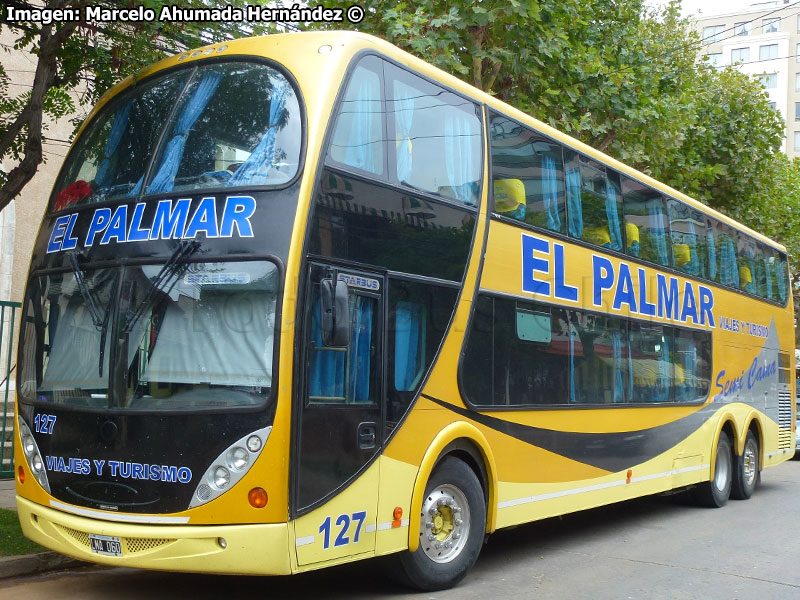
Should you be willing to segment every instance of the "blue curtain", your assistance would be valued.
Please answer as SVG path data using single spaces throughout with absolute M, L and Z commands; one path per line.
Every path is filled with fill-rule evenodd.
M 695 228 L 693 223 L 689 220 L 689 234 L 687 240 L 690 252 L 690 262 L 683 266 L 683 270 L 687 273 L 696 276 L 705 274 L 700 274 L 700 264 L 697 252 L 697 237 Z
M 763 259 L 764 263 L 764 268 L 766 280 L 766 296 L 769 300 L 773 298 L 772 271 L 770 262 L 770 258 L 765 256 Z
M 606 180 L 606 197 L 605 204 L 610 240 L 610 247 L 615 250 L 622 251 L 623 245 L 617 206 L 617 198 L 616 189 Z
M 419 96 L 419 92 L 402 82 L 396 81 L 394 87 L 395 122 L 397 131 L 400 137 L 396 151 L 397 155 L 397 163 L 396 168 L 398 180 L 402 182 L 409 182 L 412 169 L 412 153 L 411 130 L 413 120 L 415 104 L 414 96 Z
M 350 365 L 348 403 L 367 403 L 371 402 L 370 393 L 371 365 L 371 351 L 373 323 L 373 300 L 362 296 L 354 296 L 354 305 L 351 311 L 351 339 L 349 355 Z
M 713 231 L 709 223 L 706 236 L 707 240 L 708 272 L 708 276 L 710 280 L 715 281 L 717 280 L 717 263 L 715 239 Z
M 399 391 L 412 391 L 419 375 L 418 371 L 420 343 L 420 334 L 424 329 L 424 319 L 423 306 L 417 303 L 402 301 L 397 303 L 395 314 L 395 341 L 394 388 Z
M 583 234 L 582 208 L 581 193 L 581 177 L 579 167 L 566 169 L 566 186 L 568 210 L 568 224 L 569 234 L 573 237 L 582 238 Z
M 356 71 L 351 88 L 355 87 L 355 93 L 351 94 L 348 88 L 348 106 L 352 105 L 353 118 L 345 152 L 344 163 L 371 173 L 381 172 L 382 165 L 375 165 L 375 158 L 372 148 L 376 140 L 380 144 L 383 137 L 381 130 L 373 130 L 375 125 L 381 126 L 381 119 L 375 117 L 381 113 L 381 104 L 380 81 L 376 75 L 370 71 L 359 67 Z
M 612 398 L 613 403 L 621 403 L 625 401 L 624 392 L 624 387 L 622 371 L 622 343 L 623 345 L 622 333 L 618 330 L 613 330 L 611 336 L 613 357 L 614 377 L 613 397 Z
M 666 234 L 664 226 L 664 217 L 662 208 L 660 202 L 654 202 L 648 202 L 649 227 L 650 234 L 654 242 L 658 260 L 661 265 L 668 265 L 668 256 L 666 238 Z
M 735 287 L 739 287 L 739 275 L 736 254 L 736 249 L 732 240 L 726 236 L 722 236 L 720 246 L 720 283 Z
M 98 187 L 102 188 L 107 186 L 109 182 L 107 181 L 112 157 L 120 143 L 127 126 L 133 102 L 133 98 L 119 107 L 115 113 L 114 120 L 111 130 L 104 149 L 104 158 L 100 163 L 95 174 L 94 180 Z
M 545 155 L 542 160 L 542 187 L 544 208 L 546 216 L 546 227 L 552 231 L 561 231 L 561 222 L 559 212 L 558 185 L 557 174 L 555 162 L 550 156 Z
M 344 374 L 346 353 L 338 350 L 326 348 L 322 341 L 320 321 L 320 300 L 317 294 L 313 303 L 311 325 L 311 339 L 312 349 L 310 354 L 309 395 L 321 397 L 344 397 Z
M 785 302 L 787 298 L 787 280 L 786 265 L 783 260 L 777 259 L 774 267 L 776 270 L 776 281 L 778 290 L 779 300 L 781 302 Z
M 446 112 L 445 123 L 445 164 L 449 184 L 453 188 L 456 198 L 464 204 L 471 205 L 476 204 L 476 187 L 473 180 L 472 173 L 474 142 L 469 120 L 466 114 L 452 108 Z
M 154 193 L 171 191 L 174 186 L 174 179 L 180 165 L 185 148 L 186 139 L 191 129 L 206 107 L 218 87 L 222 74 L 215 71 L 207 71 L 189 99 L 177 119 L 173 132 L 173 136 L 167 144 L 165 149 L 157 172 L 147 188 L 148 193 Z
M 273 165 L 275 154 L 275 141 L 279 123 L 284 111 L 285 103 L 290 91 L 289 83 L 283 83 L 277 89 L 273 87 L 269 108 L 269 118 L 268 127 L 264 135 L 249 157 L 243 162 L 226 184 L 228 186 L 235 186 L 247 184 L 262 185 L 266 184 L 269 173 Z

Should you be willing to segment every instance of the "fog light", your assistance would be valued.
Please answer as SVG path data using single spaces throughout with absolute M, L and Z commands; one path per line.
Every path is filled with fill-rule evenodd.
M 266 506 L 268 501 L 268 496 L 266 491 L 263 488 L 257 487 L 250 490 L 248 494 L 248 498 L 249 502 L 253 507 L 258 508 L 262 508 Z
M 217 540 L 218 545 L 223 549 L 226 549 L 227 547 L 227 542 L 224 538 L 220 537 Z

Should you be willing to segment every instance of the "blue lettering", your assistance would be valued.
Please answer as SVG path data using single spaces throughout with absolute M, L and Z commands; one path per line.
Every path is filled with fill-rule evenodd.
M 672 277 L 669 278 L 669 288 L 667 284 L 666 276 L 659 273 L 657 277 L 658 307 L 658 316 L 667 318 L 678 321 L 678 282 L 676 278 Z
M 618 311 L 623 303 L 628 304 L 630 311 L 636 313 L 637 309 L 635 294 L 629 266 L 627 263 L 620 263 L 619 277 L 613 303 L 613 308 Z
M 181 238 L 185 229 L 191 202 L 191 199 L 181 199 L 176 202 L 174 208 L 171 200 L 163 200 L 158 203 L 150 235 L 150 240 Z
M 192 473 L 190 469 L 185 467 L 182 467 L 177 470 L 177 474 L 178 480 L 182 483 L 187 483 L 191 481 L 192 477 Z
M 120 477 L 127 478 L 131 477 L 131 462 L 119 462 L 119 473 Z
M 190 239 L 195 238 L 200 231 L 205 231 L 207 238 L 215 238 L 219 237 L 219 232 L 217 228 L 216 203 L 214 197 L 207 197 L 202 199 L 190 221 L 183 237 Z
M 656 313 L 656 304 L 647 301 L 647 286 L 645 269 L 641 268 L 638 268 L 639 296 L 639 311 L 641 315 L 654 316 Z
M 132 472 L 131 477 L 134 479 L 147 479 L 144 475 L 144 465 L 137 463 L 132 463 Z
M 569 286 L 564 283 L 565 270 L 564 247 L 562 244 L 554 243 L 555 269 L 555 298 L 577 302 L 578 298 L 578 288 L 574 286 Z
M 687 281 L 684 284 L 684 293 L 683 304 L 681 312 L 681 321 L 686 322 L 688 318 L 691 318 L 694 324 L 698 324 L 697 306 L 693 289 L 691 282 Z
M 160 478 L 161 473 L 161 469 L 159 465 L 151 465 L 149 472 L 149 479 L 157 482 Z
M 117 477 L 119 462 L 110 460 L 108 462 L 111 472 L 112 477 Z
M 72 235 L 73 229 L 78 217 L 78 213 L 74 213 L 76 214 L 71 215 L 69 221 L 64 238 L 64 241 L 62 245 L 62 250 L 69 250 L 73 249 L 77 247 L 78 240 Z
M 126 242 L 127 205 L 120 205 L 114 212 L 109 225 L 102 236 L 100 244 L 103 245 L 108 244 L 113 237 L 119 242 Z
M 47 248 L 47 253 L 50 253 L 58 251 L 62 249 L 63 239 L 66 229 L 70 219 L 71 215 L 65 215 L 58 218 L 55 222 Z
M 700 300 L 699 302 L 700 324 L 703 325 L 707 324 L 712 328 L 716 327 L 712 311 L 714 303 L 713 293 L 711 289 L 703 285 L 699 285 L 698 288 Z
M 95 471 L 98 476 L 102 475 L 102 473 L 105 461 L 103 460 L 94 459 Z
M 615 275 L 613 265 L 607 258 L 593 254 L 592 260 L 593 268 L 593 304 L 598 307 L 602 306 L 602 295 L 603 291 L 613 289 Z
M 220 227 L 220 237 L 232 237 L 234 225 L 236 226 L 241 237 L 254 237 L 252 227 L 249 219 L 254 214 L 256 207 L 256 202 L 254 198 L 249 196 L 231 196 L 226 199 L 225 206 Z
M 151 233 L 149 229 L 141 229 L 140 226 L 145 207 L 145 203 L 136 204 L 127 238 L 128 242 L 137 241 L 144 241 L 149 240 L 150 234 Z
M 545 274 L 549 274 L 549 263 L 547 259 L 541 259 L 534 256 L 534 252 L 540 252 L 549 255 L 549 242 L 545 240 L 529 235 L 522 234 L 522 290 L 533 294 L 550 296 L 550 283 L 536 279 L 535 273 L 540 272 Z
M 108 227 L 111 216 L 111 210 L 108 208 L 102 208 L 96 210 L 92 218 L 84 246 L 87 247 L 92 246 L 95 238 L 97 234 L 104 231 Z
M 161 480 L 168 482 L 173 482 L 177 481 L 177 467 L 173 466 L 161 466 Z

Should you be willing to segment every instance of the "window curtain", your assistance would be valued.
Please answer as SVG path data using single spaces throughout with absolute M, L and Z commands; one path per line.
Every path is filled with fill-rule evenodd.
M 615 250 L 622 251 L 623 245 L 617 206 L 617 198 L 616 189 L 606 180 L 606 197 L 605 204 L 610 240 L 610 247 Z
M 397 157 L 397 164 L 396 168 L 398 180 L 402 182 L 409 182 L 412 169 L 412 152 L 411 129 L 413 121 L 415 105 L 415 100 L 420 94 L 417 90 L 399 81 L 394 81 L 394 109 L 396 132 L 398 136 L 396 153 Z
M 766 280 L 766 297 L 771 300 L 773 297 L 772 266 L 770 262 L 770 258 L 765 256 L 763 259 L 764 268 Z
M 775 264 L 776 274 L 777 275 L 776 280 L 778 290 L 779 300 L 781 302 L 785 302 L 787 298 L 787 278 L 786 265 L 784 261 L 778 259 Z
M 420 362 L 419 349 L 425 345 L 420 343 L 420 335 L 425 329 L 423 306 L 417 303 L 402 301 L 397 303 L 395 314 L 394 386 L 397 391 L 409 391 L 413 390 L 421 374 L 417 369 Z
M 569 345 L 569 402 L 574 403 L 578 402 L 576 387 L 575 352 L 575 336 L 577 335 L 577 331 L 572 323 L 571 323 L 574 313 L 570 313 L 568 317 Z
M 668 257 L 666 239 L 666 232 L 664 226 L 664 214 L 660 202 L 648 202 L 649 227 L 651 236 L 653 240 L 658 260 L 661 265 L 668 265 Z
M 693 223 L 689 220 L 689 233 L 687 241 L 689 248 L 690 260 L 683 268 L 684 272 L 696 276 L 700 275 L 700 264 L 697 252 L 697 237 L 695 228 Z
M 374 117 L 381 112 L 380 100 L 381 98 L 379 77 L 372 72 L 362 68 L 358 68 L 351 84 L 356 86 L 354 94 L 348 94 L 349 98 L 346 104 L 352 112 L 352 120 L 344 157 L 344 163 L 371 173 L 379 173 L 383 168 L 379 165 L 375 165 L 375 158 L 371 146 L 376 142 L 381 143 L 383 136 L 380 130 L 381 120 Z
M 624 385 L 622 371 L 622 346 L 623 342 L 622 333 L 618 330 L 614 330 L 611 335 L 613 359 L 614 377 L 614 381 L 612 403 L 622 403 L 625 401 L 624 392 Z
M 309 397 L 344 398 L 344 372 L 346 361 L 346 352 L 335 349 L 325 347 L 322 341 L 320 318 L 321 313 L 319 296 L 315 295 L 312 308 L 311 329 L 311 343 L 309 375 Z
M 708 275 L 710 280 L 715 281 L 717 280 L 717 261 L 715 239 L 714 233 L 710 223 L 708 224 L 707 235 L 707 245 L 708 267 Z
M 732 240 L 727 236 L 721 236 L 720 245 L 720 283 L 735 287 L 739 287 L 739 275 L 736 254 L 736 249 Z
M 582 238 L 583 234 L 582 208 L 581 193 L 581 178 L 580 171 L 578 167 L 568 168 L 566 172 L 566 185 L 568 209 L 568 224 L 569 234 L 573 237 Z
M 370 402 L 371 353 L 373 324 L 373 300 L 362 296 L 355 296 L 351 311 L 351 336 L 349 358 L 349 402 L 365 404 Z
M 552 231 L 561 231 L 561 222 L 559 212 L 558 185 L 555 162 L 552 157 L 545 155 L 542 160 L 542 183 L 543 201 L 546 218 L 546 227 Z
M 249 157 L 244 161 L 228 181 L 226 186 L 235 186 L 247 184 L 262 185 L 267 184 L 267 179 L 275 158 L 275 142 L 279 124 L 284 112 L 285 103 L 290 90 L 288 83 L 282 83 L 277 89 L 273 88 L 270 101 L 268 129 Z
M 94 180 L 98 187 L 103 188 L 109 184 L 109 171 L 111 164 L 111 158 L 117 150 L 127 126 L 133 102 L 132 98 L 117 109 L 111 129 L 104 150 L 104 157 L 100 163 L 95 174 Z
M 473 152 L 474 146 L 470 123 L 466 115 L 455 109 L 451 108 L 446 112 L 445 123 L 445 165 L 449 184 L 453 188 L 456 198 L 463 203 L 469 205 L 475 205 L 475 183 L 472 178 Z
M 174 186 L 174 180 L 184 154 L 186 139 L 191 129 L 206 107 L 218 87 L 222 74 L 215 71 L 207 71 L 178 117 L 173 132 L 173 136 L 167 144 L 156 174 L 147 188 L 148 193 L 170 192 Z

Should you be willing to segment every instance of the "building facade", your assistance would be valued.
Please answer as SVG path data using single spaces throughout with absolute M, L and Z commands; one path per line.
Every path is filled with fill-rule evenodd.
M 719 67 L 734 65 L 741 71 L 761 81 L 771 105 L 780 113 L 786 124 L 784 150 L 789 157 L 800 157 L 800 4 L 786 0 L 775 0 L 755 3 L 748 8 L 722 14 L 696 17 L 696 27 L 702 38 L 701 54 L 713 65 Z

